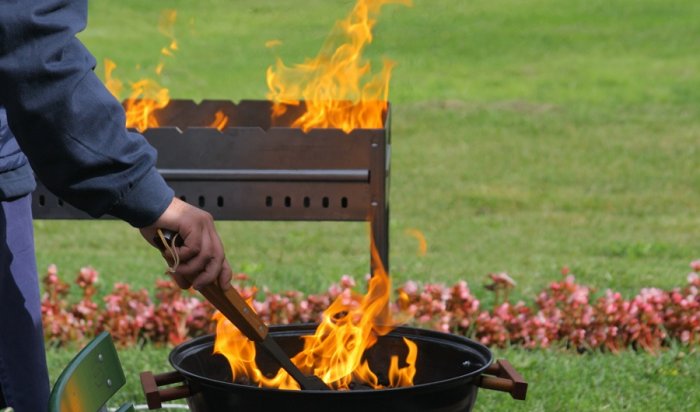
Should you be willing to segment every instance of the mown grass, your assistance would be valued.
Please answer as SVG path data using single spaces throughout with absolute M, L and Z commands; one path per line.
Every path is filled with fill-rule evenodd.
M 416 0 L 412 8 L 387 5 L 368 53 L 375 60 L 385 56 L 397 62 L 392 83 L 391 265 L 394 281 L 454 282 L 462 278 L 488 303 L 482 283 L 488 272 L 507 271 L 519 283 L 514 297 L 529 300 L 559 274 L 560 266 L 569 265 L 580 281 L 600 289 L 613 288 L 629 296 L 646 286 L 670 288 L 684 283 L 689 261 L 699 256 L 700 175 L 697 171 L 700 128 L 700 19 L 700 3 L 689 0 L 557 1 L 550 0 L 440 1 Z M 158 32 L 156 25 L 161 8 L 177 8 L 179 49 L 175 57 L 167 60 L 161 82 L 178 98 L 265 98 L 264 72 L 278 54 L 291 64 L 315 54 L 335 18 L 342 17 L 355 1 L 289 0 L 230 3 L 222 0 L 156 2 L 127 1 L 91 1 L 88 30 L 80 36 L 100 62 L 107 56 L 119 64 L 115 75 L 128 79 L 151 72 L 166 41 Z M 528 402 L 517 403 L 499 394 L 480 393 L 479 410 L 697 410 L 700 396 L 692 388 L 700 375 L 698 356 L 673 349 L 655 356 L 628 351 L 618 356 L 510 349 L 502 352 L 532 383 Z M 218 222 L 232 265 L 273 290 L 299 289 L 309 293 L 322 290 L 346 272 L 359 278 L 368 270 L 367 232 L 363 224 L 321 223 Z M 39 268 L 55 262 L 67 279 L 82 265 L 94 265 L 102 275 L 101 291 L 106 293 L 117 280 L 148 288 L 164 269 L 158 254 L 146 247 L 134 230 L 118 222 L 35 222 Z M 160 368 L 167 349 L 121 350 L 131 381 L 145 365 Z M 410 227 L 423 230 L 429 245 L 427 256 L 416 256 L 416 241 L 404 232 Z M 52 377 L 68 357 L 69 350 L 51 350 Z M 263 47 L 270 38 L 284 41 L 274 52 Z M 132 385 L 124 397 L 139 396 Z
M 526 351 L 521 349 L 494 350 L 497 357 L 508 359 L 529 382 L 527 401 L 514 401 L 508 394 L 491 390 L 479 389 L 475 411 L 696 411 L 700 406 L 700 396 L 696 391 L 700 358 L 697 353 L 690 353 L 685 349 L 675 347 L 652 356 L 628 351 L 615 355 L 595 353 L 580 355 L 569 351 L 551 350 Z M 149 370 L 157 373 L 172 370 L 166 362 L 170 349 L 149 347 L 144 349 L 120 349 L 119 353 L 128 382 L 109 404 L 113 407 L 128 401 L 145 404 L 138 379 L 138 372 Z M 56 377 L 72 355 L 71 351 L 52 349 L 48 351 L 51 375 Z

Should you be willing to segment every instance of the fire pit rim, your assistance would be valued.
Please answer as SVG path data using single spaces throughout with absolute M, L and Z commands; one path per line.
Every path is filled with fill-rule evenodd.
M 360 396 L 367 393 L 412 391 L 418 389 L 427 389 L 438 384 L 442 387 L 449 387 L 453 385 L 462 385 L 472 379 L 477 378 L 493 363 L 494 358 L 492 352 L 484 345 L 463 336 L 407 326 L 399 326 L 390 332 L 387 336 L 394 337 L 420 338 L 424 340 L 430 340 L 439 341 L 441 345 L 453 346 L 464 352 L 469 352 L 485 360 L 484 365 L 472 367 L 466 373 L 436 381 L 421 383 L 410 386 L 376 389 L 363 389 L 320 391 L 308 390 L 304 391 L 255 386 L 223 381 L 194 373 L 183 368 L 179 360 L 184 359 L 192 351 L 201 351 L 201 345 L 211 342 L 212 348 L 215 334 L 209 334 L 192 339 L 177 346 L 171 351 L 168 357 L 169 362 L 174 369 L 187 378 L 196 380 L 198 384 L 227 389 L 234 389 L 249 391 L 258 391 L 266 393 L 274 392 L 299 395 L 319 393 L 325 396 L 353 396 L 349 394 L 356 394 Z M 291 336 L 305 336 L 307 331 L 312 334 L 318 325 L 314 323 L 296 323 L 285 325 L 270 325 L 269 333 L 276 337 Z

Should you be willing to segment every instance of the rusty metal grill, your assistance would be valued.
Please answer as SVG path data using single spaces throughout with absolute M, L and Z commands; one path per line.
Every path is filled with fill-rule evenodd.
M 270 101 L 244 101 L 238 102 L 207 100 L 197 103 L 190 100 L 173 100 L 155 115 L 161 127 L 149 128 L 142 134 L 158 151 L 157 168 L 180 198 L 211 213 L 218 220 L 305 221 L 370 221 L 376 245 L 384 265 L 388 269 L 389 229 L 389 208 L 388 197 L 390 154 L 390 117 L 387 109 L 383 129 L 357 129 L 347 134 L 339 129 L 313 129 L 307 132 L 289 126 L 304 110 L 304 105 L 291 107 L 282 119 L 272 121 Z M 90 219 L 88 215 L 60 200 L 39 182 L 33 197 L 33 214 L 35 219 Z M 229 118 L 229 125 L 221 131 L 207 126 L 219 111 Z

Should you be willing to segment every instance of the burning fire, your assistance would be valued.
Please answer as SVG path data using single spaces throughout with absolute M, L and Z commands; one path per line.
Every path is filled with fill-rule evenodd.
M 418 242 L 418 253 L 417 251 L 418 256 L 425 256 L 427 253 L 428 247 L 426 239 L 422 231 L 414 228 L 409 228 L 404 232 L 410 236 L 414 237 Z
M 410 0 L 358 0 L 352 11 L 346 19 L 336 23 L 330 35 L 315 58 L 290 68 L 279 59 L 267 70 L 268 98 L 273 101 L 273 120 L 284 114 L 290 105 L 299 105 L 304 99 L 307 111 L 291 125 L 307 131 L 312 128 L 340 128 L 346 132 L 356 128 L 383 128 L 382 117 L 387 107 L 389 81 L 393 63 L 385 61 L 382 71 L 372 75 L 370 63 L 362 59 L 362 51 L 372 40 L 372 29 L 382 6 L 391 3 L 410 5 Z M 411 340 L 403 339 L 409 351 L 401 366 L 397 355 L 392 356 L 386 381 L 381 381 L 364 357 L 365 352 L 399 323 L 393 319 L 389 307 L 391 283 L 373 244 L 372 257 L 376 269 L 369 281 L 368 292 L 364 295 L 348 291 L 337 298 L 323 313 L 322 321 L 313 335 L 303 337 L 304 343 L 303 350 L 293 357 L 292 361 L 304 374 L 317 376 L 333 389 L 346 390 L 356 383 L 376 388 L 411 386 L 416 372 L 417 346 Z M 287 389 L 299 389 L 299 385 L 281 368 L 274 377 L 265 376 L 255 363 L 256 349 L 254 343 L 249 340 L 221 314 L 217 314 L 216 339 L 213 352 L 224 355 L 230 364 L 234 380 L 248 380 L 260 386 Z M 275 40 L 267 43 L 266 47 L 276 47 L 282 43 Z
M 168 89 L 160 86 L 155 80 L 149 78 L 145 78 L 130 84 L 131 90 L 130 95 L 124 103 L 126 118 L 126 127 L 135 128 L 141 132 L 150 127 L 156 127 L 160 125 L 154 115 L 155 111 L 164 107 L 169 103 L 170 99 Z M 116 68 L 116 64 L 108 59 L 104 59 L 105 71 L 105 85 L 110 92 L 119 100 L 124 83 L 112 76 L 112 71 Z M 160 63 L 155 72 L 163 69 Z
M 293 357 L 292 361 L 303 373 L 316 375 L 332 388 L 340 390 L 350 389 L 353 383 L 365 385 L 377 389 L 389 387 L 411 386 L 416 372 L 417 346 L 411 340 L 403 339 L 409 351 L 403 362 L 406 366 L 401 367 L 398 356 L 391 356 L 387 382 L 381 382 L 376 373 L 372 371 L 363 354 L 377 342 L 378 338 L 389 333 L 398 324 L 392 317 L 389 307 L 391 284 L 389 277 L 383 268 L 376 249 L 372 246 L 372 256 L 377 268 L 369 281 L 369 291 L 364 295 L 348 291 L 338 297 L 323 314 L 322 321 L 313 335 L 304 336 L 304 349 Z M 234 380 L 244 379 L 265 387 L 298 390 L 300 386 L 281 368 L 274 377 L 266 377 L 255 363 L 256 349 L 254 343 L 248 339 L 222 315 L 218 312 L 214 317 L 217 322 L 214 352 L 226 357 L 230 365 Z
M 220 110 L 215 113 L 215 117 L 214 121 L 210 124 L 207 126 L 210 127 L 215 128 L 221 131 L 227 126 L 229 119 L 223 112 L 223 111 Z
M 143 79 L 131 84 L 132 89 L 132 93 L 125 103 L 126 121 L 126 126 L 135 128 L 141 132 L 151 127 L 158 127 L 159 123 L 154 115 L 154 112 L 167 106 L 170 100 L 168 89 L 160 87 L 158 83 L 150 79 Z
M 170 101 L 169 90 L 161 85 L 155 80 L 151 78 L 144 78 L 130 84 L 131 91 L 128 98 L 124 102 L 126 117 L 126 127 L 135 128 L 141 132 L 151 127 L 158 127 L 159 123 L 153 113 L 167 106 Z M 178 43 L 174 35 L 174 27 L 178 13 L 174 10 L 165 10 L 161 15 L 158 27 L 161 34 L 168 38 L 168 45 L 161 49 L 161 58 L 173 57 L 178 49 Z M 113 77 L 112 73 L 116 67 L 115 62 L 105 58 L 105 86 L 117 99 L 121 99 L 123 87 L 122 81 Z M 221 130 L 228 124 L 228 117 L 221 112 L 217 112 L 214 120 L 209 127 L 215 127 Z M 161 76 L 165 64 L 162 59 L 157 65 L 154 71 L 157 76 Z
M 293 67 L 288 67 L 278 58 L 274 66 L 267 69 L 268 98 L 273 101 L 273 119 L 278 118 L 285 113 L 289 105 L 298 106 L 303 99 L 306 104 L 306 112 L 292 124 L 292 127 L 299 127 L 306 131 L 312 128 L 340 128 L 348 133 L 355 128 L 379 128 L 383 126 L 382 116 L 387 107 L 389 84 L 393 63 L 385 60 L 382 70 L 375 74 L 371 74 L 371 65 L 362 56 L 363 49 L 372 41 L 372 29 L 382 6 L 391 3 L 411 5 L 411 0 L 358 0 L 350 14 L 343 20 L 337 22 L 317 56 Z

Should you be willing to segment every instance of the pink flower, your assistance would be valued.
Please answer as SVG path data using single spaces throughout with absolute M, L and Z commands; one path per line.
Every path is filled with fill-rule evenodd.
M 354 288 L 356 284 L 354 278 L 348 275 L 342 275 L 340 283 L 341 287 L 346 288 Z
M 498 285 L 503 285 L 508 288 L 512 288 L 512 287 L 516 286 L 516 282 L 505 272 L 498 273 L 490 273 L 489 276 L 494 283 Z
M 692 268 L 694 272 L 700 272 L 700 259 L 696 260 L 694 260 L 690 263 L 690 267 Z
M 580 349 L 597 349 L 617 351 L 627 347 L 635 347 L 653 351 L 676 340 L 688 345 L 697 343 L 700 335 L 700 280 L 696 271 L 688 275 L 688 285 L 667 291 L 656 288 L 645 288 L 630 299 L 624 299 L 620 293 L 608 290 L 594 302 L 590 302 L 592 288 L 576 283 L 575 277 L 567 272 L 564 279 L 553 283 L 538 294 L 534 305 L 530 306 L 521 301 L 511 304 L 506 300 L 490 308 L 481 309 L 480 302 L 470 291 L 465 281 L 460 281 L 450 287 L 435 283 L 421 285 L 411 280 L 399 289 L 397 301 L 389 307 L 402 310 L 401 320 L 410 315 L 416 324 L 441 331 L 464 334 L 484 343 L 500 346 L 520 345 L 526 348 L 549 347 L 559 342 Z M 94 300 L 94 284 L 97 280 L 97 271 L 91 268 L 81 269 L 75 282 L 83 291 L 83 296 L 76 304 L 68 301 L 68 285 L 60 280 L 56 266 L 50 266 L 43 280 L 44 286 L 41 305 L 47 342 L 61 342 L 86 339 L 103 329 L 109 330 L 120 345 L 131 345 L 146 340 L 158 343 L 178 344 L 193 336 L 209 333 L 212 329 L 210 317 L 213 312 L 211 305 L 196 298 L 192 291 L 181 291 L 171 281 L 156 279 L 156 300 L 152 301 L 146 290 L 131 290 L 128 284 L 116 283 L 99 306 Z M 267 322 L 282 324 L 303 321 L 318 321 L 322 313 L 335 299 L 341 310 L 357 308 L 362 298 L 352 277 L 344 276 L 325 293 L 306 296 L 298 291 L 270 292 L 266 287 L 257 301 L 257 288 L 245 284 L 248 277 L 240 273 L 238 288 Z M 509 285 L 508 279 L 497 273 L 490 279 Z
M 416 282 L 412 281 L 407 281 L 403 286 L 401 289 L 407 294 L 410 295 L 415 295 L 418 291 L 418 285 Z

